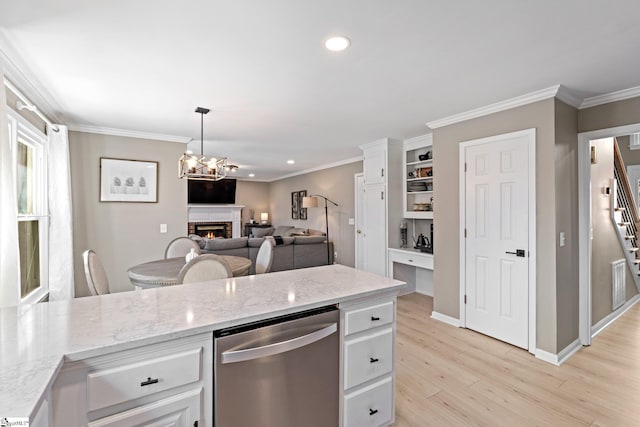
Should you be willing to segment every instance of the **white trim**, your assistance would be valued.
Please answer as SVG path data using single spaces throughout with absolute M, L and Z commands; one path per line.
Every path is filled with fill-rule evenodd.
M 358 186 L 358 179 L 362 177 L 364 182 L 364 172 L 358 172 L 354 174 L 354 237 L 355 257 L 354 264 L 356 269 L 364 270 L 364 265 L 358 265 L 358 262 L 360 253 L 363 249 L 359 243 L 358 245 L 358 231 L 363 225 L 358 222 L 361 208 L 359 204 L 363 202 Z
M 640 123 L 636 124 L 585 132 L 578 134 L 578 181 L 579 249 L 579 336 L 582 345 L 591 345 L 592 316 L 591 301 L 591 183 L 590 141 L 602 138 L 633 134 L 640 131 Z
M 583 109 L 600 105 L 617 101 L 620 101 L 640 96 L 640 86 L 634 87 L 613 92 L 606 94 L 585 98 L 580 105 L 579 109 Z
M 537 302 L 537 284 L 536 280 L 537 256 L 536 232 L 537 228 L 536 218 L 536 157 L 535 153 L 536 143 L 536 129 L 532 128 L 510 133 L 461 142 L 459 146 L 459 240 L 459 261 L 460 281 L 459 285 L 461 326 L 466 328 L 466 318 L 464 296 L 466 289 L 466 259 L 464 230 L 466 226 L 466 205 L 465 188 L 466 180 L 464 168 L 465 158 L 465 149 L 472 146 L 496 142 L 508 139 L 523 137 L 528 137 L 529 174 L 528 179 L 528 207 L 529 223 L 528 238 L 529 242 L 528 295 L 529 306 L 528 311 L 528 349 L 530 353 L 534 353 L 536 346 L 537 320 L 536 312 Z
M 564 86 L 560 85 L 558 92 L 555 97 L 556 98 L 564 103 L 573 107 L 579 109 L 583 101 L 582 99 L 575 96 Z
M 431 318 L 438 321 L 457 327 L 461 327 L 461 323 L 459 319 L 454 318 L 437 312 L 436 311 L 432 311 Z
M 427 133 L 429 134 L 422 135 L 412 138 L 404 140 L 403 143 L 405 150 L 417 149 L 426 146 L 433 146 L 433 133 Z
M 4 70 L 5 78 L 13 84 L 22 94 L 36 105 L 43 115 L 51 119 L 55 123 L 63 123 L 64 121 L 58 112 L 62 110 L 59 105 L 55 100 L 38 81 L 34 76 L 28 77 L 22 70 L 29 69 L 22 63 L 17 63 L 16 59 L 20 57 L 0 31 L 0 60 L 4 65 Z
M 632 298 L 625 302 L 622 306 L 599 321 L 591 328 L 591 337 L 594 338 L 600 333 L 607 327 L 624 314 L 636 304 L 640 299 L 640 294 L 635 294 Z
M 162 134 L 157 133 L 136 131 L 123 129 L 77 124 L 70 124 L 67 128 L 71 131 L 118 136 L 165 141 L 181 143 L 189 143 L 193 138 L 174 135 Z
M 555 97 L 560 91 L 561 85 L 556 85 L 548 88 L 485 106 L 426 123 L 430 129 L 436 129 L 445 126 L 499 112 L 511 109 L 543 100 Z M 568 98 L 566 90 L 562 90 L 563 100 Z
M 275 178 L 267 181 L 268 182 L 272 182 L 313 172 L 327 169 L 353 163 L 364 160 L 362 155 L 331 163 L 322 165 L 292 173 Z
M 579 339 L 577 339 L 571 343 L 557 354 L 555 354 L 539 349 L 535 349 L 535 357 L 541 360 L 552 364 L 556 366 L 559 366 L 566 362 L 571 356 L 581 349 L 582 346 Z

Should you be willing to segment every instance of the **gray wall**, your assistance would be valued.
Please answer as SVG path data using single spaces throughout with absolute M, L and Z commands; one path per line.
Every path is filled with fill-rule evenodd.
M 437 203 L 434 213 L 435 252 L 434 281 L 434 311 L 459 319 L 459 237 L 458 227 L 459 215 L 459 188 L 458 167 L 460 142 L 536 127 L 536 173 L 537 209 L 536 214 L 537 238 L 537 347 L 556 354 L 557 343 L 556 274 L 556 255 L 555 232 L 556 213 L 554 160 L 556 155 L 554 143 L 555 135 L 555 99 L 549 99 L 524 106 L 440 128 L 434 130 L 434 157 L 437 161 L 438 171 L 434 178 L 434 197 Z
M 185 235 L 187 223 L 186 182 L 177 178 L 177 161 L 185 148 L 185 144 L 150 140 L 75 132 L 69 132 L 74 226 L 74 259 L 76 296 L 88 295 L 81 257 L 82 252 L 87 249 L 94 249 L 102 262 L 108 275 L 111 292 L 117 292 L 133 290 L 125 270 L 134 265 L 163 257 L 166 246 L 173 238 Z M 158 203 L 99 203 L 99 157 L 131 159 L 158 162 Z M 168 225 L 168 233 L 162 235 L 159 231 L 161 222 Z
M 321 194 L 338 203 L 339 207 L 329 204 L 328 216 L 329 220 L 329 238 L 333 241 L 338 255 L 336 262 L 342 264 L 353 267 L 355 263 L 355 249 L 354 226 L 348 223 L 349 218 L 355 218 L 355 204 L 354 174 L 363 171 L 363 161 L 356 162 L 327 169 L 276 181 L 270 183 L 269 193 L 270 197 L 270 217 L 274 226 L 285 225 L 292 225 L 296 227 L 325 230 L 324 202 L 320 199 L 318 208 L 308 209 L 308 220 L 291 220 L 291 192 L 295 191 L 306 190 L 308 195 Z
M 633 124 L 640 123 L 640 97 L 609 103 L 593 107 L 580 110 L 578 114 L 578 132 L 585 132 Z
M 635 149 L 633 150 L 629 149 L 629 144 L 630 140 L 629 136 L 619 136 L 616 137 L 620 151 L 622 157 L 625 165 L 625 167 L 631 165 L 636 165 L 640 164 L 640 149 Z M 640 117 L 637 119 L 640 120 Z
M 260 222 L 260 213 L 264 212 L 269 213 L 270 207 L 270 184 L 265 182 L 241 181 L 237 181 L 236 194 L 236 204 L 246 206 L 242 210 L 242 220 L 243 224 L 248 222 L 251 218 L 249 213 L 253 210 L 255 220 Z M 271 215 L 269 215 L 269 220 L 271 223 Z
M 556 254 L 557 350 L 560 351 L 572 343 L 579 335 L 579 311 L 578 230 L 578 218 L 577 127 L 578 112 L 575 108 L 555 99 L 555 192 L 556 214 L 556 239 L 559 239 L 559 232 L 565 232 L 565 246 L 561 247 L 557 244 Z

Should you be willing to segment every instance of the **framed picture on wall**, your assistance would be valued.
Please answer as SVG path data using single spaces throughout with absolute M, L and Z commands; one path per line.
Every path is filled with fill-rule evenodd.
M 291 215 L 292 219 L 297 220 L 299 217 L 299 205 L 298 200 L 299 202 L 298 196 L 298 192 L 292 192 L 291 195 Z
M 299 215 L 299 219 L 302 220 L 307 220 L 307 208 L 303 208 L 303 197 L 307 196 L 307 190 L 303 190 L 298 192 L 298 197 Z
M 100 202 L 127 202 L 150 203 L 157 203 L 158 199 L 158 187 L 157 183 L 158 175 L 158 162 L 107 158 L 100 158 Z

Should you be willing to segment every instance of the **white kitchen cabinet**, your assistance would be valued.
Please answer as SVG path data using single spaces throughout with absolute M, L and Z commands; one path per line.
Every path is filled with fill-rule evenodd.
M 404 141 L 403 148 L 403 166 L 402 170 L 403 174 L 403 209 L 405 218 L 422 219 L 433 219 L 433 193 L 434 185 L 433 168 L 432 133 Z
M 88 424 L 89 427 L 120 427 L 124 426 L 155 427 L 193 427 L 195 424 L 205 426 L 199 422 L 202 393 L 202 389 L 196 389 L 189 392 L 183 393 L 145 405 L 120 413 L 97 420 Z
M 30 417 L 30 421 L 29 425 L 32 427 L 47 427 L 51 426 L 51 416 L 49 404 L 50 397 L 50 393 L 51 392 L 47 391 L 44 396 L 42 400 L 34 411 L 33 415 Z
M 213 336 L 209 333 L 139 347 L 110 354 L 65 363 L 53 385 L 52 394 L 52 414 L 54 426 L 79 425 L 102 426 L 129 425 L 158 425 L 193 426 L 196 422 L 201 426 L 212 425 Z
M 387 275 L 387 249 L 390 244 L 398 245 L 400 234 L 400 225 L 402 218 L 402 183 L 400 171 L 402 164 L 402 142 L 386 138 L 375 142 L 360 146 L 363 151 L 364 186 L 363 215 L 363 246 L 364 270 L 385 276 Z
M 394 398 L 395 326 L 396 300 L 394 296 L 363 302 L 356 301 L 340 305 L 342 312 L 342 388 L 342 410 L 341 423 L 342 427 L 385 426 L 392 424 L 394 420 Z

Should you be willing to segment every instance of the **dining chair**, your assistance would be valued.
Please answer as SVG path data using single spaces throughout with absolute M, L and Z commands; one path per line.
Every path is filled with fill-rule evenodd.
M 220 256 L 212 254 L 205 254 L 197 257 L 188 262 L 178 273 L 177 284 L 191 283 L 232 277 L 232 271 L 228 263 Z
M 274 252 L 274 248 L 275 242 L 273 238 L 267 238 L 263 242 L 260 247 L 257 254 L 256 259 L 256 263 L 255 268 L 256 274 L 261 274 L 270 272 L 273 260 Z
M 201 254 L 201 250 L 197 242 L 187 237 L 178 237 L 171 241 L 166 248 L 164 257 L 165 259 L 169 258 L 184 257 L 190 253 L 191 249 L 194 249 L 197 254 Z
M 89 290 L 92 296 L 110 294 L 108 278 L 100 260 L 93 250 L 86 250 L 83 254 L 83 261 L 86 279 Z

